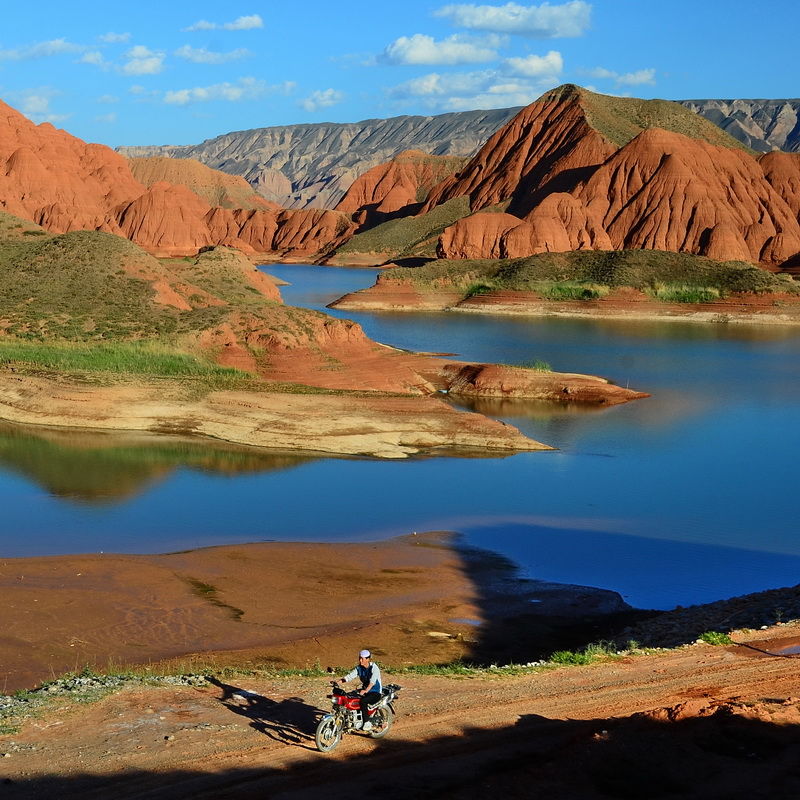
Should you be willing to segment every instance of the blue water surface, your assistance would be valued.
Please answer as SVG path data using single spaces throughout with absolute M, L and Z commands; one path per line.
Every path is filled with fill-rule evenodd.
M 671 608 L 800 582 L 800 541 L 794 475 L 800 444 L 800 329 L 786 327 L 674 322 L 622 322 L 437 313 L 336 313 L 357 320 L 373 339 L 407 349 L 453 353 L 465 360 L 517 363 L 543 359 L 556 370 L 597 374 L 653 395 L 649 398 L 597 411 L 546 403 L 482 405 L 476 408 L 511 423 L 533 438 L 559 448 L 556 452 L 520 454 L 504 458 L 435 458 L 385 462 L 354 459 L 292 459 L 232 474 L 193 466 L 190 459 L 131 479 L 133 490 L 107 497 L 55 492 L 37 469 L 0 455 L 0 500 L 3 504 L 0 556 L 87 552 L 160 552 L 215 544 L 266 540 L 369 541 L 417 531 L 455 529 L 469 542 L 511 557 L 529 577 L 614 589 L 638 607 Z M 281 289 L 287 303 L 322 309 L 341 294 L 372 284 L 376 271 L 272 264 L 265 269 L 292 284 Z M 57 451 L 69 469 L 69 448 Z

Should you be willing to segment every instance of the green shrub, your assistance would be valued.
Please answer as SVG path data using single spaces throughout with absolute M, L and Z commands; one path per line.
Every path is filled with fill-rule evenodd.
M 493 292 L 495 287 L 489 284 L 481 282 L 476 282 L 470 284 L 467 288 L 465 298 L 487 294 Z
M 594 662 L 594 656 L 585 652 L 564 650 L 554 652 L 550 657 L 550 662 L 560 665 L 586 665 Z
M 730 634 L 716 631 L 707 631 L 700 635 L 699 639 L 706 643 L 718 646 L 735 644 L 729 635 Z

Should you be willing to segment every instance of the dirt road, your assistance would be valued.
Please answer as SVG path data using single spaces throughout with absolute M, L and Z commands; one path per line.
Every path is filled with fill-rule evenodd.
M 797 624 L 735 636 L 757 648 L 698 645 L 582 667 L 565 667 L 523 676 L 451 678 L 405 675 L 388 678 L 403 685 L 393 729 L 380 742 L 359 734 L 347 736 L 331 755 L 314 750 L 314 727 L 327 702 L 323 679 L 242 677 L 200 686 L 126 689 L 88 707 L 66 702 L 0 740 L 0 797 L 163 798 L 336 798 L 370 794 L 391 798 L 484 798 L 488 797 L 615 798 L 685 797 L 690 798 L 795 798 L 800 792 L 800 681 L 797 658 L 765 655 L 797 642 Z

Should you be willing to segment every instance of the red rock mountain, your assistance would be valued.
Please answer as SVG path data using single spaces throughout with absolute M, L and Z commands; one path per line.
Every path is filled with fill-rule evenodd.
M 346 239 L 355 228 L 349 216 L 332 211 L 285 211 L 262 199 L 238 194 L 232 178 L 199 165 L 193 168 L 181 163 L 136 167 L 143 181 L 137 180 L 126 159 L 106 146 L 87 143 L 47 123 L 37 125 L 0 101 L 0 209 L 35 222 L 51 232 L 64 233 L 76 230 L 102 230 L 127 237 L 152 254 L 163 256 L 190 255 L 209 245 L 235 246 L 249 253 L 265 253 L 299 258 L 309 257 Z
M 604 98 L 569 85 L 548 93 L 523 111 L 492 138 L 461 173 L 446 180 L 432 192 L 425 209 L 451 198 L 468 194 L 474 212 L 505 201 L 507 214 L 478 213 L 458 221 L 440 236 L 438 251 L 441 258 L 518 257 L 542 252 L 582 249 L 655 249 L 703 255 L 722 260 L 744 260 L 775 268 L 800 252 L 800 224 L 798 220 L 800 160 L 793 155 L 777 153 L 763 156 L 761 162 L 720 130 L 673 102 Z
M 760 157 L 760 162 L 767 180 L 786 202 L 789 207 L 796 217 L 800 220 L 800 153 L 770 152 Z
M 0 209 L 30 220 L 59 233 L 82 229 L 97 229 L 121 233 L 112 212 L 117 206 L 143 194 L 146 188 L 133 177 L 125 159 L 106 147 L 86 143 L 46 123 L 37 126 L 15 110 L 0 101 Z
M 267 200 L 258 194 L 243 177 L 229 174 L 209 167 L 194 159 L 158 157 L 128 158 L 127 162 L 135 178 L 148 188 L 155 183 L 163 181 L 175 185 L 184 185 L 214 207 L 271 210 L 279 210 L 280 206 Z
M 433 188 L 437 186 L 446 178 L 456 173 L 467 162 L 466 158 L 450 156 L 432 156 L 417 150 L 410 150 L 401 153 L 390 161 L 372 168 L 356 179 L 336 207 L 337 211 L 361 215 L 359 221 L 368 226 L 398 216 L 406 216 L 417 212 Z

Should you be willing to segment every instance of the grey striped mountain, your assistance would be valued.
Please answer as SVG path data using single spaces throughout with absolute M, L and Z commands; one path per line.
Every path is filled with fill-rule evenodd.
M 195 159 L 215 169 L 243 177 L 264 197 L 286 208 L 334 208 L 356 178 L 371 168 L 388 161 L 401 152 L 416 149 L 435 155 L 472 156 L 488 138 L 518 113 L 520 107 L 500 110 L 457 112 L 434 116 L 404 116 L 351 123 L 322 123 L 263 128 L 229 133 L 195 145 L 120 147 L 117 151 L 128 157 L 166 156 Z

